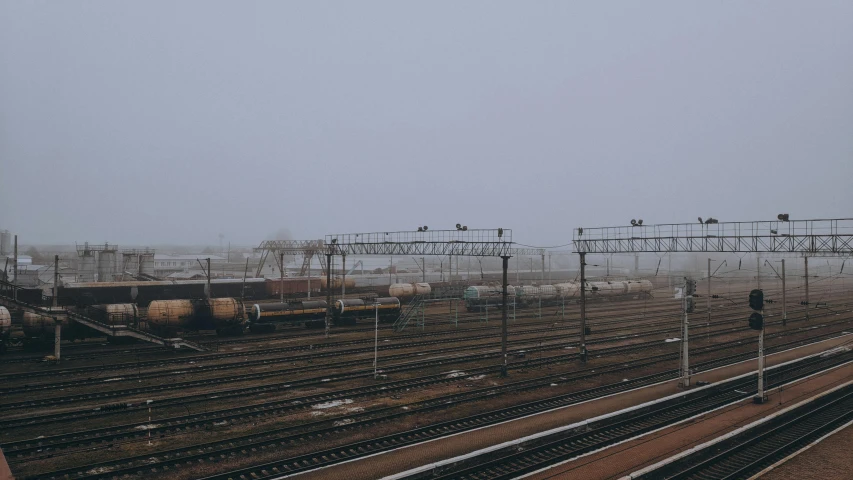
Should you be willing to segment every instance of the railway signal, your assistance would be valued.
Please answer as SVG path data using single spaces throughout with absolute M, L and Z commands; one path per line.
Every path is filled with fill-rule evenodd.
M 754 311 L 749 318 L 749 328 L 759 331 L 758 373 L 758 390 L 757 395 L 753 398 L 754 403 L 760 404 L 766 402 L 766 395 L 764 389 L 764 319 L 763 315 L 764 303 L 764 295 L 762 290 L 758 289 L 752 289 L 748 298 L 749 305 Z
M 759 312 L 755 312 L 750 315 L 749 320 L 749 325 L 751 329 L 761 331 L 764 327 L 764 318 Z
M 759 311 L 763 310 L 764 306 L 764 302 L 763 291 L 758 289 L 753 289 L 749 295 L 749 303 L 750 307 L 754 310 Z

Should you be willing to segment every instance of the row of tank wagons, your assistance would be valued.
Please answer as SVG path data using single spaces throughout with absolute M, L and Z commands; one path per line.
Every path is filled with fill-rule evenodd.
M 249 328 L 252 333 L 267 333 L 275 330 L 277 324 L 302 325 L 308 328 L 321 328 L 325 326 L 325 321 L 329 308 L 326 301 L 318 300 L 282 303 L 272 303 L 256 304 L 252 306 L 248 319 Z M 377 320 L 381 322 L 391 322 L 397 319 L 401 312 L 401 303 L 398 297 L 383 297 L 368 301 L 360 299 L 342 299 L 335 301 L 331 310 L 331 315 L 334 325 L 340 326 L 347 325 L 355 325 L 359 319 Z
M 92 305 L 133 303 L 145 307 L 152 301 L 206 297 L 207 282 L 203 280 L 174 281 L 156 281 L 69 283 L 59 287 L 59 301 L 60 305 L 84 307 Z M 284 279 L 266 278 L 232 279 L 213 279 L 210 285 L 211 289 L 210 296 L 216 298 L 241 298 L 245 300 L 259 300 L 277 298 L 282 294 L 286 297 L 305 297 L 308 293 L 319 294 L 325 291 L 328 283 L 326 277 L 309 279 L 305 277 L 285 277 Z M 429 283 L 399 283 L 388 286 L 368 286 L 356 287 L 355 279 L 349 277 L 344 280 L 340 277 L 331 279 L 331 288 L 335 291 L 340 291 L 344 284 L 348 293 L 375 293 L 382 297 L 393 297 L 404 298 L 431 293 L 431 288 Z M 42 304 L 42 290 L 35 289 L 38 298 L 33 298 L 31 303 L 35 305 Z
M 533 286 L 507 286 L 508 302 L 522 308 L 529 306 L 561 303 L 568 299 L 576 300 L 580 297 L 580 282 L 568 282 L 553 285 Z M 647 280 L 626 280 L 618 281 L 586 282 L 585 292 L 591 299 L 596 297 L 643 296 L 650 294 L 653 289 L 653 284 Z M 487 306 L 499 306 L 502 302 L 503 287 L 497 286 L 473 286 L 467 288 L 462 295 L 468 311 L 474 311 Z

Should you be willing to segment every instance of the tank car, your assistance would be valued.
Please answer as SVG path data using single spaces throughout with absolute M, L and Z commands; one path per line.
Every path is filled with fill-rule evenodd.
M 249 329 L 254 333 L 266 333 L 274 331 L 277 323 L 302 324 L 309 328 L 321 327 L 325 325 L 325 320 L 328 304 L 324 301 L 303 301 L 299 302 L 253 304 L 249 317 Z
M 395 297 L 383 297 L 375 299 L 372 303 L 359 299 L 341 299 L 336 301 L 333 308 L 333 317 L 336 325 L 355 325 L 358 319 L 374 319 L 378 310 L 379 321 L 384 322 L 395 321 L 401 313 L 401 304 L 399 299 Z
M 11 337 L 11 315 L 8 309 L 0 305 L 0 354 L 5 353 L 6 349 Z
M 463 293 L 463 298 L 467 311 L 471 312 L 476 311 L 481 311 L 490 307 L 502 307 L 502 287 L 496 286 L 469 286 Z M 508 284 L 507 289 L 507 301 L 510 305 L 515 302 L 516 289 L 512 286 Z
M 246 316 L 243 302 L 237 299 L 228 297 L 203 300 L 155 300 L 148 305 L 147 320 L 148 330 L 167 334 L 171 334 L 181 330 L 216 330 L 217 334 L 224 335 L 230 335 L 241 334 L 244 329 Z
M 517 306 L 539 305 L 540 301 L 543 305 L 552 303 L 558 299 L 558 291 L 553 285 L 543 285 L 541 286 L 525 286 L 515 287 L 516 301 Z
M 389 285 L 388 289 L 388 293 L 390 297 L 405 298 L 410 298 L 419 295 L 429 295 L 432 290 L 429 283 L 397 283 Z

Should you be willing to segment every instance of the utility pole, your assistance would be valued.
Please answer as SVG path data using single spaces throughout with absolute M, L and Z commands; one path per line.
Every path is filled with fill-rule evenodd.
M 689 387 L 691 379 L 689 365 L 689 321 L 688 312 L 692 312 L 693 293 L 695 282 L 691 279 L 685 276 L 684 281 L 684 288 L 682 297 L 683 317 L 682 351 L 681 356 L 682 361 L 681 370 L 681 387 Z
M 711 270 L 711 265 L 712 259 L 708 257 L 708 277 L 707 284 L 708 282 L 707 289 L 707 320 L 709 326 L 711 322 L 711 279 L 712 275 Z
M 280 270 L 280 302 L 284 304 L 284 253 L 280 251 L 280 262 L 279 266 Z
M 244 298 L 245 294 L 245 285 L 247 274 L 249 262 L 249 258 L 247 258 L 246 261 L 246 265 L 244 271 L 243 279 L 241 289 L 241 302 Z
M 422 280 L 425 284 L 426 282 L 425 259 L 426 258 L 422 257 Z M 470 263 L 470 258 L 469 261 Z
M 17 288 L 18 272 L 18 237 L 16 234 L 14 237 L 14 260 L 13 271 L 14 275 L 13 280 L 13 285 Z M 15 301 L 17 301 L 17 295 L 18 289 L 13 287 L 13 296 Z
M 58 306 L 58 289 L 59 273 L 58 271 L 59 267 L 58 263 L 59 259 L 59 255 L 55 255 L 54 276 L 53 296 L 53 300 L 52 304 L 54 308 Z
M 61 323 L 59 319 L 54 316 L 55 328 L 55 339 L 54 352 L 54 356 L 57 362 L 59 362 L 61 353 L 60 349 L 61 339 Z
M 785 261 L 784 257 L 781 261 L 782 293 L 782 306 L 783 310 L 782 325 L 786 327 L 787 317 L 787 312 L 786 289 Z
M 760 257 L 757 253 L 756 255 L 757 267 L 756 273 L 757 271 L 756 279 L 757 277 L 757 287 L 760 291 L 761 290 L 761 286 L 760 267 Z
M 543 253 L 541 254 L 542 268 L 542 273 L 540 285 L 544 285 L 545 281 L 544 282 L 545 276 L 545 254 Z
M 766 399 L 764 388 L 764 370 L 765 366 L 764 349 L 764 345 L 765 329 L 763 321 L 759 336 L 758 369 L 758 390 L 757 395 L 754 399 L 754 403 L 763 403 Z M 761 314 L 763 318 L 764 315 L 764 311 L 762 307 Z
M 342 253 L 342 298 L 344 298 L 346 294 L 346 272 L 347 274 L 346 265 L 346 255 Z
M 507 303 L 508 287 L 508 281 L 507 277 L 508 273 L 508 266 L 509 256 L 502 256 L 502 321 L 501 340 L 503 363 L 501 370 L 501 376 L 505 378 L 508 374 L 507 338 L 507 323 L 508 307 Z
M 329 337 L 330 332 L 331 320 L 331 313 L 333 309 L 331 303 L 331 264 L 332 254 L 327 252 L 326 257 L 326 273 L 327 279 L 326 296 L 327 298 L 326 302 L 328 307 L 327 310 L 325 325 L 325 336 Z
M 211 286 L 211 260 L 209 257 L 206 259 L 207 267 L 207 298 L 210 299 L 212 295 Z
M 587 358 L 587 354 L 585 342 L 586 328 L 586 315 L 585 270 L 586 263 L 585 260 L 585 252 L 580 252 L 580 334 L 580 339 L 579 352 L 582 363 L 586 364 Z
M 805 282 L 805 301 L 806 313 L 805 317 L 806 321 L 809 321 L 809 281 L 808 262 L 808 258 L 806 255 L 804 258 L 804 264 L 805 270 L 804 274 Z
M 311 297 L 311 262 L 313 257 L 309 256 L 308 260 L 307 277 L 307 298 L 310 299 Z

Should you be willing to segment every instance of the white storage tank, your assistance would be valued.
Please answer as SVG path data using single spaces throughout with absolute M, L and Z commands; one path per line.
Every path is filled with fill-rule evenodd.
M 414 286 L 415 294 L 418 295 L 429 295 L 431 292 L 431 287 L 429 283 L 415 283 Z

